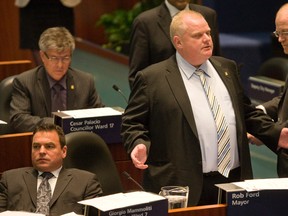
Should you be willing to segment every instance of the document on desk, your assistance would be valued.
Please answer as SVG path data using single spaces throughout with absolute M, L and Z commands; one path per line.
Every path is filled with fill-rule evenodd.
M 247 180 L 240 182 L 233 182 L 233 184 L 238 186 L 244 189 L 249 192 L 253 191 L 266 190 L 288 190 L 288 178 L 268 178 L 266 179 L 259 179 Z
M 7 124 L 7 122 L 0 120 L 0 124 Z
M 29 212 L 17 211 L 5 211 L 1 213 L 0 212 L 0 216 L 45 216 L 44 214 L 34 213 Z
M 63 111 L 61 112 L 72 117 L 76 119 L 83 118 L 94 117 L 109 116 L 118 115 L 122 115 L 122 113 L 121 112 L 114 109 L 110 107 L 105 107 L 101 108 L 97 108 L 85 109 L 75 110 Z
M 119 193 L 111 195 L 100 197 L 95 198 L 87 200 L 80 201 L 79 203 L 85 205 L 92 206 L 102 211 L 106 211 L 132 206 L 140 204 L 152 202 L 166 199 L 160 195 L 142 191 L 134 191 L 136 192 L 123 193 Z

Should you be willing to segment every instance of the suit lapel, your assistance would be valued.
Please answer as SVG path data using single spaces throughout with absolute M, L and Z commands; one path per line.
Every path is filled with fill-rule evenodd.
M 166 78 L 168 82 L 172 92 L 182 111 L 192 130 L 196 137 L 198 137 L 194 116 L 192 110 L 192 109 L 188 95 L 179 70 L 177 65 L 176 62 L 175 56 L 168 60 L 168 66 L 167 68 L 168 74 L 167 72 Z M 171 68 L 171 70 L 168 69 L 169 68 Z
M 37 83 L 39 91 L 39 94 L 42 94 L 42 97 L 39 97 L 43 99 L 42 103 L 39 102 L 39 104 L 45 103 L 44 104 L 46 105 L 43 107 L 41 107 L 41 109 L 45 109 L 47 116 L 50 116 L 51 114 L 51 96 L 49 83 L 46 76 L 46 72 L 44 67 L 41 67 L 39 70 L 37 77 Z
M 169 41 L 171 41 L 170 38 L 170 24 L 172 20 L 171 16 L 170 15 L 169 11 L 164 2 L 160 6 L 158 15 L 159 19 L 157 21 L 158 24 L 160 29 L 163 31 Z
M 57 181 L 52 198 L 50 202 L 50 207 L 52 207 L 55 202 L 59 197 L 65 189 L 71 180 L 72 178 L 72 176 L 70 172 L 63 168 L 62 168 L 59 174 Z
M 28 170 L 23 174 L 24 181 L 28 189 L 30 198 L 31 198 L 32 202 L 36 208 L 37 190 L 37 182 L 38 172 L 33 168 L 32 168 Z
M 76 85 L 75 84 L 73 74 L 72 75 L 71 70 L 70 67 L 67 73 L 67 82 L 66 80 L 67 84 L 67 109 L 76 109 L 74 108 L 75 96 L 75 92 L 76 88 L 75 90 Z
M 237 90 L 234 84 L 233 83 L 231 71 L 229 68 L 224 65 L 219 61 L 218 61 L 214 58 L 212 57 L 209 59 L 212 64 L 222 80 L 230 96 L 230 97 L 235 115 L 236 124 L 236 128 L 241 128 L 242 126 L 240 125 L 242 121 L 239 119 L 241 115 L 239 107 L 240 107 L 240 101 L 237 99 L 239 98 L 236 91 Z M 238 133 L 243 130 L 237 130 L 237 134 Z M 241 137 L 239 134 L 238 135 L 238 137 Z

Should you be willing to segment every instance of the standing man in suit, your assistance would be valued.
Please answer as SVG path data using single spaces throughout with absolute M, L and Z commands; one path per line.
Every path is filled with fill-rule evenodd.
M 72 55 L 75 48 L 75 42 L 73 37 L 69 31 L 63 27 L 53 27 L 47 29 L 41 34 L 39 42 L 40 54 L 43 64 L 31 70 L 24 72 L 16 77 L 13 83 L 13 87 L 10 116 L 10 123 L 16 132 L 22 132 L 33 131 L 36 125 L 43 122 L 53 123 L 52 113 L 61 110 L 67 110 L 103 107 L 100 97 L 97 93 L 93 76 L 87 73 L 79 71 L 70 67 Z
M 200 13 L 189 10 L 183 10 L 173 17 L 170 30 L 171 39 L 176 49 L 176 54 L 164 61 L 150 66 L 143 70 L 138 72 L 131 92 L 128 105 L 123 115 L 122 130 L 123 143 L 136 168 L 144 169 L 143 185 L 146 190 L 158 193 L 162 186 L 171 185 L 189 186 L 189 206 L 213 204 L 217 203 L 218 191 L 215 184 L 251 179 L 253 177 L 246 129 L 270 143 L 270 149 L 276 150 L 278 145 L 287 147 L 287 128 L 277 127 L 269 117 L 251 105 L 249 99 L 245 97 L 239 80 L 237 67 L 235 62 L 221 57 L 212 57 L 213 46 L 210 27 L 204 18 Z M 218 166 L 217 145 L 218 134 L 216 130 L 216 125 L 212 111 L 200 79 L 197 73 L 201 71 L 220 105 L 227 124 L 225 136 L 230 138 L 227 165 L 226 173 L 221 174 Z
M 214 45 L 213 55 L 220 55 L 219 35 L 217 17 L 216 13 L 213 9 L 200 5 L 190 3 L 190 0 L 165 0 L 160 6 L 144 12 L 134 19 L 130 42 L 129 64 L 130 68 L 129 75 L 129 81 L 130 87 L 132 87 L 136 74 L 139 71 L 150 65 L 164 60 L 175 54 L 175 49 L 170 39 L 169 30 L 172 17 L 178 12 L 185 9 L 193 10 L 201 13 L 208 23 L 211 29 L 211 34 Z
M 77 169 L 66 169 L 62 166 L 63 160 L 66 156 L 67 148 L 63 131 L 59 126 L 52 124 L 45 124 L 37 126 L 33 134 L 31 156 L 33 167 L 19 168 L 3 172 L 0 184 L 1 188 L 0 195 L 0 211 L 10 210 L 13 211 L 23 211 L 40 213 L 51 216 L 58 216 L 66 213 L 73 212 L 83 215 L 84 206 L 78 203 L 79 201 L 96 197 L 102 195 L 102 191 L 100 184 L 96 175 L 89 172 Z M 39 192 L 43 178 L 43 173 L 48 173 L 51 175 L 48 184 L 50 188 L 50 202 L 41 209 Z
M 278 97 L 276 97 L 269 101 L 265 103 L 258 106 L 257 107 L 261 109 L 270 116 L 276 123 L 281 125 L 286 126 L 288 125 L 288 94 L 287 90 L 288 86 L 287 81 L 283 93 Z M 288 2 L 279 9 L 276 15 L 275 22 L 276 29 L 273 34 L 277 37 L 283 48 L 284 53 L 288 55 Z M 277 153 L 277 172 L 279 177 L 288 177 L 288 150 L 284 149 L 278 149 Z M 251 143 L 254 143 L 259 145 L 263 144 L 269 144 L 263 140 L 261 141 L 253 136 L 249 135 L 249 139 Z

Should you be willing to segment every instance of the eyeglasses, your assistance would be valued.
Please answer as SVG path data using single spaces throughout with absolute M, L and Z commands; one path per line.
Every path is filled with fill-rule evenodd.
M 63 63 L 69 63 L 71 60 L 71 56 L 59 57 L 53 56 L 49 56 L 45 51 L 44 54 L 49 61 L 51 61 L 51 63 L 56 64 L 60 61 Z
M 274 31 L 273 34 L 276 36 L 274 37 L 278 37 L 277 38 L 281 36 L 282 37 L 287 37 L 288 35 L 288 31 L 280 31 L 282 32 L 278 31 Z

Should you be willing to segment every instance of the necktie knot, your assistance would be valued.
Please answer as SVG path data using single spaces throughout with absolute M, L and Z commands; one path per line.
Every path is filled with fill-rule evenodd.
M 201 69 L 197 68 L 199 69 L 195 70 L 195 74 L 198 76 L 200 76 L 204 74 L 205 72 Z
M 61 91 L 63 88 L 63 86 L 61 84 L 57 83 L 55 83 L 52 88 L 53 88 L 56 93 Z
M 44 172 L 40 175 L 44 178 L 42 179 L 49 179 L 53 177 L 54 175 L 50 172 Z

